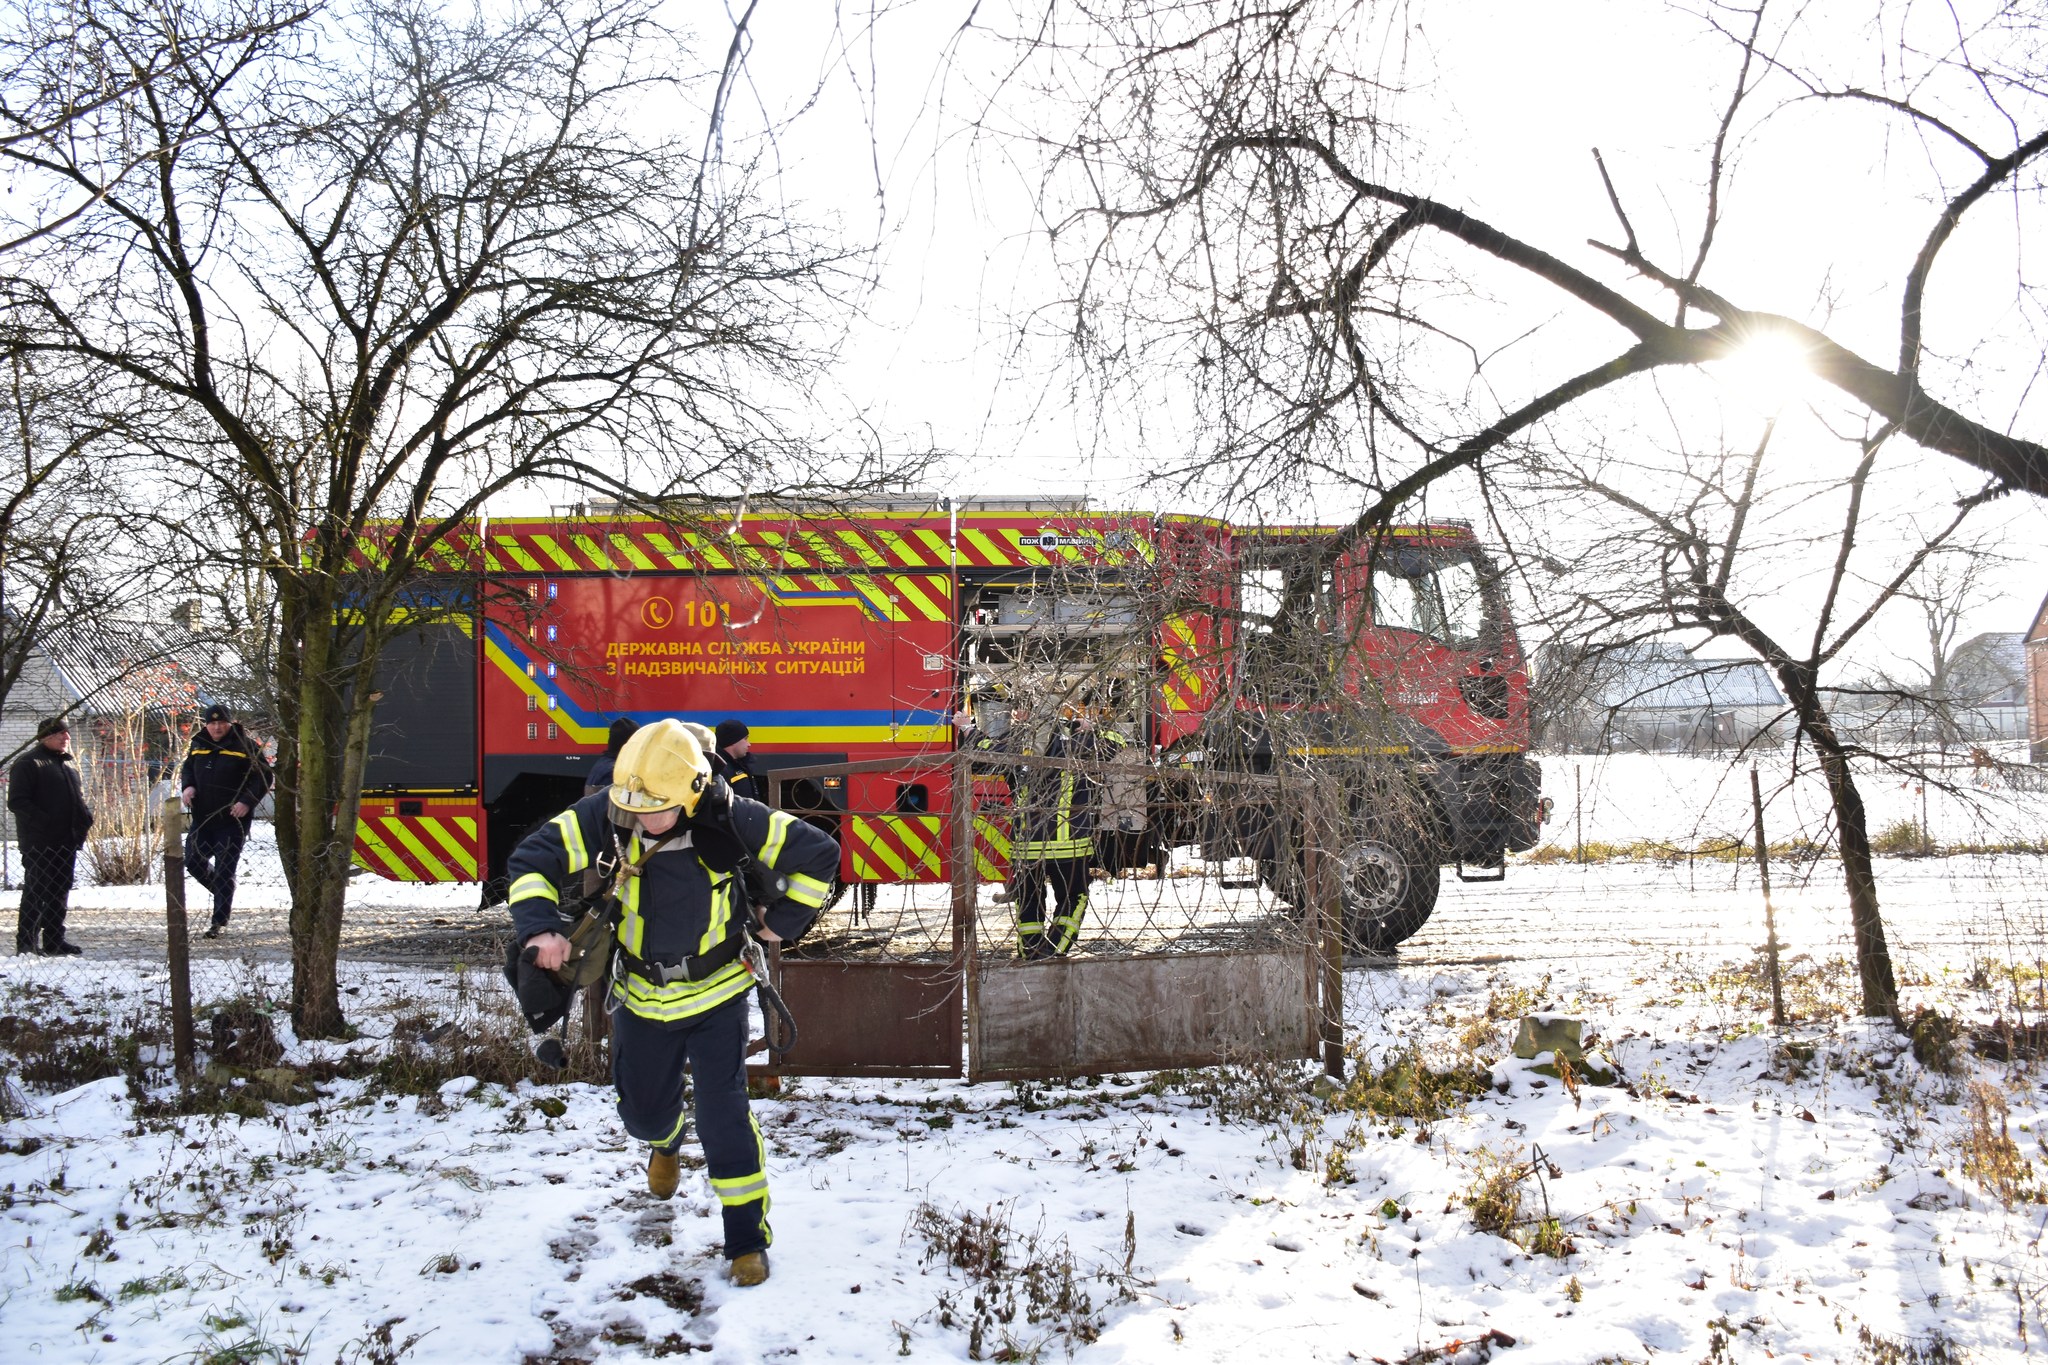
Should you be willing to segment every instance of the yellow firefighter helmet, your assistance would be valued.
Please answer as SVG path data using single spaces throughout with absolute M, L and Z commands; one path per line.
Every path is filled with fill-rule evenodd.
M 626 811 L 638 814 L 680 807 L 686 816 L 693 815 L 713 773 L 702 744 L 683 722 L 668 717 L 642 727 L 627 740 L 616 760 L 610 797 L 613 804 Z

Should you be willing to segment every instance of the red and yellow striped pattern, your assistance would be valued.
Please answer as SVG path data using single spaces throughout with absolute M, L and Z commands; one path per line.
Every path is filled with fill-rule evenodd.
M 422 814 L 400 814 L 400 802 L 366 799 L 359 811 L 353 853 L 354 863 L 387 879 L 406 882 L 476 881 L 480 864 L 478 808 L 473 800 L 462 798 L 405 799 L 405 807 L 420 806 Z
M 992 882 L 1006 881 L 1009 874 L 1012 855 L 1011 826 L 1008 818 L 976 815 L 973 823 L 976 875 L 979 881 Z
M 501 574 L 735 572 L 770 575 L 905 570 L 943 573 L 958 568 L 1022 568 L 1088 563 L 1113 566 L 1154 561 L 1156 550 L 1147 516 L 1119 515 L 1043 519 L 962 516 L 954 526 L 938 519 L 925 526 L 860 517 L 814 522 L 748 517 L 738 525 L 705 523 L 701 530 L 639 520 L 506 519 L 452 532 L 419 556 L 426 570 Z M 360 560 L 379 569 L 389 564 L 392 541 L 388 528 L 372 527 L 356 542 Z
M 943 880 L 943 819 L 934 815 L 892 815 L 853 815 L 846 822 L 850 868 L 854 880 L 870 882 L 918 882 Z

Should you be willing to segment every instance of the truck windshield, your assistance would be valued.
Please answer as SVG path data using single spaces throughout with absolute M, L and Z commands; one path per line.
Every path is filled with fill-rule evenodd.
M 1373 622 L 1381 628 L 1411 631 L 1460 650 L 1475 648 L 1487 636 L 1489 628 L 1488 596 L 1480 568 L 1468 551 L 1432 551 L 1409 547 L 1387 547 L 1375 557 L 1371 581 Z

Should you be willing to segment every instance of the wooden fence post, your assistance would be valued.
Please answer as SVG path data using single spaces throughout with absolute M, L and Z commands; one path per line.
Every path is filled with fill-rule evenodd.
M 1785 1023 L 1779 956 L 1780 943 L 1776 933 L 1774 911 L 1770 890 L 1768 856 L 1757 767 L 1752 765 L 1750 776 L 1751 781 L 1754 819 L 1754 843 L 1764 901 L 1767 935 L 1765 946 L 1772 1003 L 1772 1019 L 1774 1027 L 1782 1028 Z
M 1312 779 L 1308 786 L 1309 808 L 1305 810 L 1303 895 L 1309 897 L 1314 908 L 1309 920 L 1318 933 L 1318 964 L 1322 986 L 1321 1041 L 1325 1074 L 1340 1081 L 1344 1078 L 1343 1027 L 1343 927 L 1338 864 L 1326 845 L 1335 828 L 1329 811 L 1321 803 L 1327 796 L 1323 784 Z
M 174 1065 L 178 1078 L 190 1081 L 194 1066 L 194 1029 L 190 980 L 188 932 L 182 848 L 185 814 L 179 798 L 174 794 L 164 798 L 160 820 L 163 838 L 163 863 L 166 895 L 167 959 L 170 980 Z

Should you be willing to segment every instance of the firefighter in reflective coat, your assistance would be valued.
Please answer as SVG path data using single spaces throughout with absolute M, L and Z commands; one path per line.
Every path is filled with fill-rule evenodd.
M 1011 872 L 1009 887 L 1016 908 L 1019 957 L 1038 959 L 1067 955 L 1076 942 L 1089 899 L 1100 781 L 1088 773 L 1067 768 L 1032 767 L 1029 763 L 997 769 L 1006 776 L 1012 793 Z M 1076 711 L 1059 725 L 1045 747 L 1044 757 L 1102 761 L 1112 756 L 1122 739 L 1103 735 L 1086 711 Z M 1000 736 L 976 736 L 973 713 L 963 711 L 956 719 L 966 744 L 983 753 L 1020 758 L 1029 756 L 1030 707 L 1021 702 L 1013 708 L 1011 726 Z M 1047 924 L 1048 888 L 1057 912 Z
M 520 938 L 544 970 L 559 969 L 571 951 L 560 909 L 576 897 L 593 859 L 620 858 L 618 947 L 610 990 L 612 1069 L 620 1116 L 628 1134 L 650 1145 L 645 1179 L 652 1195 L 667 1200 L 676 1191 L 685 1126 L 684 1067 L 694 1079 L 694 1116 L 710 1182 L 723 1210 L 725 1252 L 734 1284 L 755 1285 L 768 1278 L 769 1204 L 762 1136 L 749 1111 L 745 1073 L 750 977 L 740 957 L 748 927 L 765 943 L 797 937 L 810 925 L 826 899 L 840 854 L 829 834 L 731 792 L 714 774 L 703 744 L 682 722 L 666 718 L 637 730 L 619 754 L 610 791 L 585 797 L 521 841 L 508 862 L 510 908 Z M 749 881 L 758 891 L 759 908 L 750 905 Z

